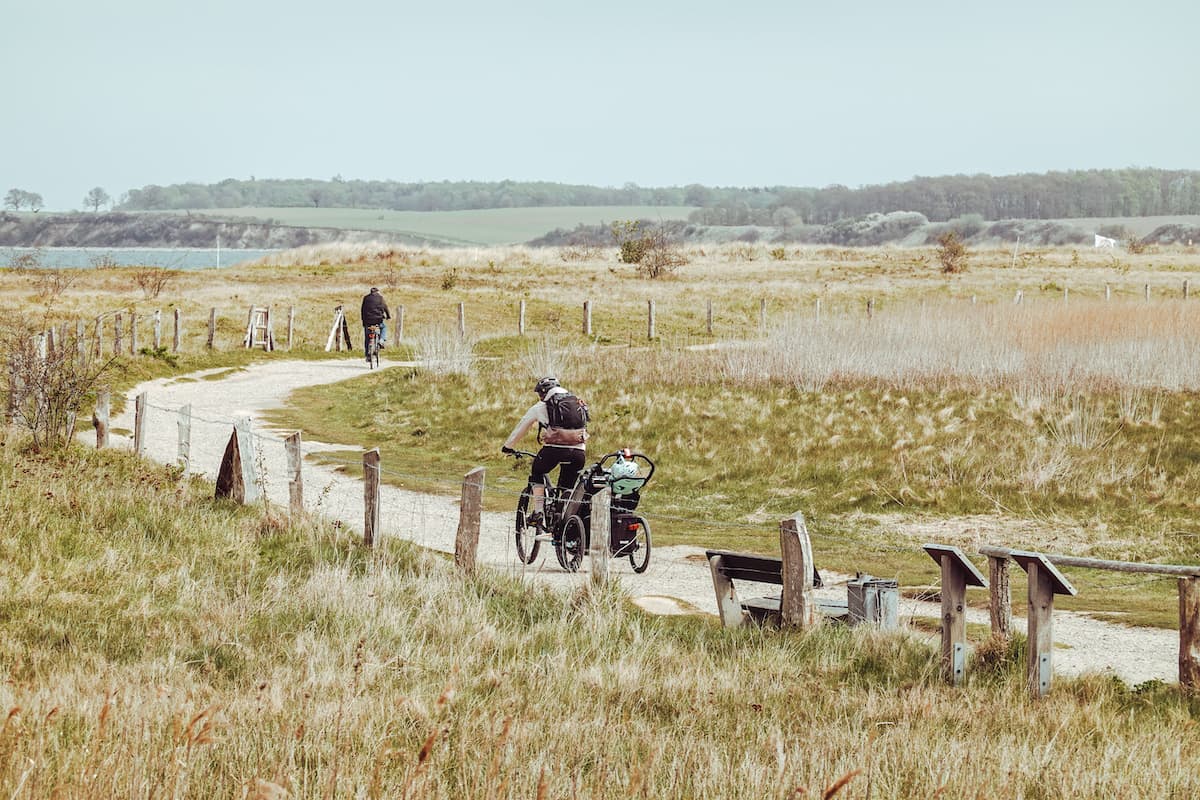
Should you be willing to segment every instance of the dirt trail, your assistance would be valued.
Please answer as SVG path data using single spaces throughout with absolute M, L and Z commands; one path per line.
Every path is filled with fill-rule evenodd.
M 218 370 L 144 383 L 130 392 L 125 412 L 111 423 L 113 428 L 133 429 L 133 396 L 148 391 L 149 406 L 147 456 L 163 462 L 177 461 L 177 408 L 192 405 L 192 471 L 213 479 L 235 418 L 249 416 L 254 424 L 257 463 L 269 501 L 286 507 L 288 501 L 282 433 L 270 429 L 262 419 L 264 411 L 282 407 L 291 391 L 306 386 L 332 383 L 366 374 L 363 363 L 353 358 L 335 361 L 271 361 L 224 375 Z M 1132 685 L 1152 679 L 1177 680 L 1178 634 L 1173 631 L 1129 627 L 1101 622 L 1069 612 L 1056 612 L 1054 668 L 1058 674 L 1113 673 Z M 717 613 L 709 570 L 700 547 L 654 548 L 650 567 L 644 575 L 634 574 L 627 560 L 615 562 L 611 571 L 637 603 L 653 613 Z M 458 518 L 458 500 L 382 486 L 382 535 L 401 537 L 444 552 L 453 552 Z M 478 556 L 481 563 L 559 587 L 576 586 L 587 580 L 587 558 L 581 573 L 563 573 L 545 545 L 537 563 L 524 568 L 515 556 L 509 514 L 485 513 Z M 362 523 L 362 484 L 333 468 L 305 462 L 304 475 L 306 506 L 361 531 Z M 940 617 L 939 605 L 901 598 L 901 616 Z M 817 592 L 823 597 L 845 599 L 844 576 L 826 576 L 830 586 Z M 304 441 L 304 453 L 335 449 L 354 449 L 345 445 Z M 987 611 L 970 610 L 971 621 L 987 624 Z M 384 362 L 383 367 L 411 366 L 411 362 Z M 497 428 L 497 443 L 508 431 Z M 1023 629 L 1025 619 L 1015 619 L 1013 624 Z

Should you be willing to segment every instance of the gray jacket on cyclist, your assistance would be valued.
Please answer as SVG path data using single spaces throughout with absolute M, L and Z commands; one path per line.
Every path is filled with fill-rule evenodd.
M 517 424 L 506 441 L 504 447 L 514 448 L 516 444 L 530 429 L 535 423 L 539 423 L 545 430 L 542 439 L 542 444 L 581 450 L 586 450 L 585 438 L 587 433 L 581 431 L 553 428 L 549 426 L 549 419 L 544 399 L 532 405 Z M 553 387 L 546 393 L 546 397 L 568 392 L 561 387 Z

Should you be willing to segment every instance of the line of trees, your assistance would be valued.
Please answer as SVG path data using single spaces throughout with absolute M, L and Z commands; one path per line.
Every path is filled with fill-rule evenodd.
M 21 189 L 13 188 L 6 193 L 4 203 L 5 207 L 14 211 L 19 211 L 23 208 L 27 208 L 31 211 L 36 212 L 45 206 L 42 196 L 38 193 L 26 191 Z
M 1000 176 L 982 174 L 916 178 L 906 181 L 852 188 L 837 185 L 820 188 L 785 187 L 710 187 L 699 185 L 649 188 L 630 183 L 618 188 L 538 182 L 410 182 L 347 180 L 337 176 L 330 180 L 225 180 L 215 184 L 151 185 L 130 191 L 117 207 L 124 210 L 215 209 L 241 207 L 339 207 L 426 211 L 549 206 L 696 206 L 690 221 L 707 225 L 768 225 L 785 228 L 795 224 L 825 225 L 874 213 L 916 212 L 935 222 L 976 214 L 991 220 L 1200 214 L 1200 171 L 1131 168 L 1116 170 L 1085 170 Z

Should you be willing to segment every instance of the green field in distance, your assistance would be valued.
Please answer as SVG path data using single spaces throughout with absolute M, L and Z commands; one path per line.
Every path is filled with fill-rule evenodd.
M 694 208 L 677 206 L 581 206 L 577 207 L 538 207 L 426 212 L 377 209 L 282 207 L 219 209 L 208 210 L 206 214 L 213 216 L 271 219 L 288 226 L 369 230 L 408 235 L 460 245 L 494 245 L 526 242 L 557 228 L 570 229 L 581 223 L 591 225 L 627 219 L 647 219 L 654 220 L 685 219 Z

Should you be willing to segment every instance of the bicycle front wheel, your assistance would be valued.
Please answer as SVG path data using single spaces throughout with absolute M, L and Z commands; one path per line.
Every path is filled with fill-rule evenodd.
M 515 535 L 516 551 L 519 559 L 525 564 L 531 564 L 537 557 L 540 545 L 536 538 L 537 528 L 527 524 L 528 512 L 531 499 L 532 484 L 529 484 L 520 496 L 516 512 L 515 523 Z

